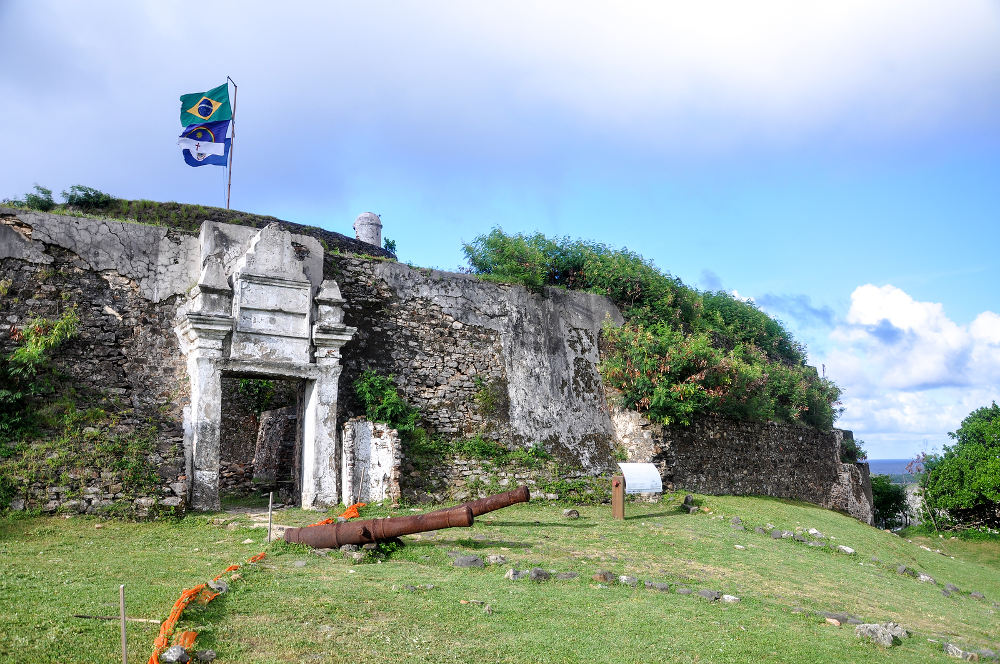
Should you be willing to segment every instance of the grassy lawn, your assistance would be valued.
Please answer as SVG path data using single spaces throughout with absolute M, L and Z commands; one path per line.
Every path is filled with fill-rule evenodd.
M 863 525 L 848 517 L 801 503 L 758 498 L 702 497 L 711 512 L 688 515 L 675 508 L 681 496 L 668 496 L 659 504 L 629 504 L 625 523 L 610 519 L 610 506 L 580 507 L 580 520 L 565 520 L 561 505 L 522 504 L 481 517 L 473 527 L 407 537 L 405 547 L 379 563 L 351 564 L 335 553 L 327 557 L 282 542 L 265 545 L 265 529 L 251 528 L 249 515 L 215 514 L 190 516 L 179 522 L 128 523 L 77 517 L 0 517 L 0 594 L 6 601 L 0 620 L 0 662 L 109 662 L 120 654 L 118 623 L 73 618 L 71 614 L 116 615 L 118 583 L 126 583 L 129 616 L 163 619 L 180 592 L 265 549 L 269 555 L 261 564 L 244 568 L 230 591 L 205 607 L 190 607 L 180 624 L 199 630 L 198 648 L 215 648 L 219 662 L 878 662 L 951 661 L 931 639 L 952 641 L 973 648 L 999 648 L 1000 565 L 995 544 L 942 539 L 919 541 L 948 555 L 928 552 L 901 538 Z M 813 611 L 847 611 L 869 622 L 897 621 L 915 635 L 889 651 L 854 637 L 852 626 L 834 627 Z M 721 591 L 742 598 L 739 604 L 711 603 L 696 596 L 593 582 L 591 575 L 600 568 L 646 580 Z M 754 526 L 770 523 L 788 530 L 813 527 L 858 553 L 849 555 L 753 533 Z M 145 662 L 157 631 L 155 624 L 129 623 L 130 661 Z M 574 580 L 508 581 L 506 569 L 536 567 L 580 574 Z M 449 552 L 506 555 L 508 564 L 469 569 L 453 567 Z M 323 517 L 316 512 L 281 510 L 277 523 L 302 526 Z M 940 585 L 926 584 L 894 572 L 900 563 L 932 575 Z M 964 593 L 945 598 L 940 591 L 944 582 L 956 584 Z M 748 530 L 733 530 L 730 517 L 739 516 Z M 986 594 L 986 602 L 969 598 L 972 589 Z M 388 514 L 377 507 L 364 516 Z

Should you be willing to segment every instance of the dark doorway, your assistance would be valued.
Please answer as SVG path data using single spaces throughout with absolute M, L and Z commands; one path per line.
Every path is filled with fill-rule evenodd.
M 222 388 L 220 446 L 220 495 L 223 501 L 266 502 L 269 491 L 275 492 L 275 502 L 298 506 L 301 501 L 301 417 L 304 386 L 303 380 L 222 373 Z

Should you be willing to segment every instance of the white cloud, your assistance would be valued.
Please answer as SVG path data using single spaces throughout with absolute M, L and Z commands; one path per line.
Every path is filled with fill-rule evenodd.
M 917 301 L 898 287 L 867 284 L 854 289 L 846 318 L 830 334 L 831 350 L 820 360 L 826 364 L 829 373 L 845 390 L 845 413 L 837 425 L 852 429 L 863 439 L 868 433 L 887 440 L 909 435 L 911 442 L 929 437 L 935 446 L 947 441 L 946 432 L 955 429 L 969 412 L 1000 397 L 1000 316 L 990 311 L 982 312 L 969 325 L 960 325 L 948 317 L 940 303 Z

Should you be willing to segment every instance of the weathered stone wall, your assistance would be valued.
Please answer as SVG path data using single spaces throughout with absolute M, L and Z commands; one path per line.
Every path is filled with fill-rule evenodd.
M 338 281 L 345 300 L 345 323 L 358 328 L 356 336 L 344 347 L 340 407 L 344 418 L 363 414 L 350 386 L 365 368 L 393 375 L 409 403 L 419 408 L 429 433 L 450 438 L 481 434 L 519 447 L 538 443 L 565 462 L 596 472 L 609 469 L 613 432 L 599 374 L 597 340 L 605 318 L 620 324 L 621 313 L 604 297 L 549 288 L 537 295 L 518 287 L 485 282 L 472 276 L 409 267 L 398 263 L 329 256 L 325 275 Z
M 839 430 L 823 432 L 808 427 L 770 422 L 740 422 L 717 417 L 703 417 L 687 427 L 655 425 L 637 413 L 615 409 L 613 415 L 620 443 L 632 461 L 654 463 L 659 467 L 666 487 L 709 494 L 760 495 L 798 499 L 846 512 L 867 523 L 871 523 L 871 493 L 867 464 L 843 464 L 839 457 L 841 440 L 852 433 Z
M 9 283 L 0 301 L 3 326 L 21 329 L 36 317 L 55 318 L 74 307 L 79 317 L 78 335 L 59 348 L 52 365 L 61 376 L 50 399 L 76 411 L 92 411 L 95 421 L 80 430 L 69 428 L 61 449 L 52 450 L 51 459 L 67 458 L 68 467 L 49 464 L 30 473 L 16 470 L 13 507 L 93 512 L 117 502 L 131 502 L 138 514 L 146 513 L 157 497 L 163 506 L 180 507 L 184 493 L 184 458 L 181 408 L 186 398 L 185 368 L 173 335 L 164 333 L 172 327 L 177 297 L 165 297 L 155 301 L 156 279 L 135 269 L 124 275 L 107 256 L 96 256 L 97 266 L 77 253 L 37 239 L 51 236 L 40 233 L 27 246 L 35 259 L 30 262 L 15 257 L 14 242 L 23 242 L 24 236 L 10 227 L 11 218 L 0 213 L 0 282 Z M 77 463 L 80 454 L 115 436 L 145 435 L 152 427 L 156 439 L 147 459 L 160 475 L 159 485 L 138 495 L 129 489 L 120 470 Z M 145 245 L 123 242 L 119 246 L 138 253 L 159 251 L 163 233 Z M 9 353 L 15 343 L 6 333 L 0 337 L 0 352 Z M 38 441 L 36 445 L 51 445 L 53 441 Z
M 797 498 L 844 510 L 869 521 L 871 500 L 866 468 L 839 463 L 837 433 L 825 434 L 803 427 L 705 419 L 688 428 L 652 426 L 638 414 L 609 410 L 598 372 L 598 335 L 605 320 L 621 323 L 620 313 L 606 298 L 552 288 L 535 295 L 519 287 L 484 282 L 471 276 L 409 267 L 398 263 L 327 253 L 321 274 L 309 274 L 312 282 L 335 279 L 345 300 L 345 322 L 359 331 L 343 348 L 338 421 L 363 414 L 351 384 L 366 368 L 392 375 L 432 436 L 453 439 L 480 434 L 521 448 L 540 444 L 561 463 L 533 469 L 486 468 L 470 460 L 443 460 L 439 468 L 416 468 L 404 458 L 400 482 L 403 498 L 462 498 L 517 482 L 550 486 L 554 481 L 600 476 L 613 469 L 613 458 L 623 450 L 631 460 L 658 462 L 667 484 L 707 493 L 759 494 Z M 147 495 L 130 495 L 111 472 L 95 467 L 73 469 L 66 482 L 35 482 L 19 498 L 25 505 L 89 509 L 113 500 L 134 500 L 142 508 L 158 497 L 168 505 L 181 503 L 186 479 L 181 411 L 189 400 L 187 373 L 174 330 L 178 303 L 198 279 L 201 249 L 196 238 L 163 228 L 103 220 L 72 218 L 0 208 L 0 281 L 11 282 L 0 306 L 4 324 L 22 327 L 35 316 L 56 316 L 68 306 L 78 307 L 81 334 L 58 351 L 56 364 L 76 391 L 117 404 L 116 432 L 156 426 L 155 450 L 149 456 L 161 475 L 161 484 Z M 257 427 L 233 422 L 231 428 L 247 431 L 247 440 L 226 441 L 233 463 L 246 465 Z M 251 476 L 246 468 L 233 468 L 233 483 L 245 486 Z M 220 244 L 219 260 L 226 260 L 226 247 Z M 7 351 L 12 343 L 4 337 L 0 344 Z

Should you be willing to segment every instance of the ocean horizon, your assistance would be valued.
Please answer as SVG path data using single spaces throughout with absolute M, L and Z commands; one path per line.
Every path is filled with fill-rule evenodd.
M 868 459 L 871 475 L 884 475 L 903 474 L 907 473 L 906 466 L 913 460 L 908 458 L 906 459 Z

